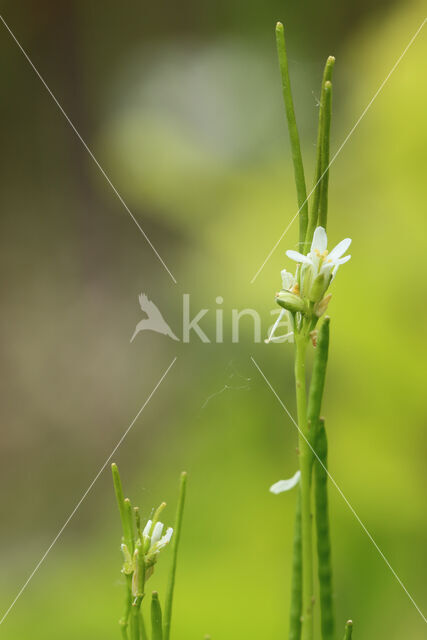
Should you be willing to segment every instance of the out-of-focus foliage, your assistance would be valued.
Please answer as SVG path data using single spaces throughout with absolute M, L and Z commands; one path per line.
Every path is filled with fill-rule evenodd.
M 10 8 L 10 23 L 179 282 L 174 286 L 14 45 L 3 32 L 2 268 L 8 283 L 3 302 L 1 605 L 4 611 L 174 356 L 175 365 L 116 455 L 126 484 L 147 512 L 164 498 L 173 517 L 179 470 L 186 468 L 190 475 L 175 605 L 174 640 L 200 639 L 207 632 L 215 639 L 286 637 L 294 495 L 269 496 L 268 486 L 296 470 L 296 430 L 249 360 L 252 353 L 290 410 L 294 413 L 291 346 L 253 344 L 250 321 L 242 323 L 242 341 L 231 345 L 229 322 L 232 308 L 260 310 L 266 328 L 288 248 L 295 246 L 297 224 L 294 224 L 252 286 L 250 281 L 297 210 L 274 50 L 273 22 L 289 11 L 277 2 L 259 6 L 259 10 L 234 2 L 179 12 L 172 5 L 170 24 L 151 7 L 118 10 L 108 3 L 97 23 L 100 8 L 76 3 L 72 21 L 64 21 L 59 7 L 52 22 L 47 2 L 31 23 L 25 12 Z M 422 567 L 427 530 L 425 504 L 425 457 L 427 453 L 424 362 L 426 359 L 424 241 L 425 87 L 420 78 L 427 42 L 421 33 L 331 168 L 329 229 L 331 244 L 347 235 L 353 238 L 351 263 L 337 277 L 329 314 L 332 316 L 331 354 L 324 411 L 330 442 L 330 471 L 421 608 L 427 597 Z M 1 628 L 4 639 L 105 639 L 120 637 L 116 621 L 121 616 L 119 529 L 110 478 L 102 475 Z M 337 2 L 306 20 L 307 9 L 292 7 L 287 21 L 293 84 L 309 184 L 311 184 L 317 107 L 315 106 L 324 57 L 335 54 L 333 155 L 424 18 L 421 2 L 382 7 L 374 14 L 365 2 L 352 15 Z M 358 638 L 422 639 L 425 624 L 333 486 L 331 492 L 337 619 L 354 618 Z M 225 344 L 202 344 L 194 337 L 188 346 L 148 332 L 128 343 L 140 315 L 137 296 L 143 290 L 155 301 L 179 336 L 181 326 L 181 293 L 190 291 L 192 309 L 212 309 L 201 324 L 214 336 L 215 296 L 223 296 Z M 148 585 L 164 593 L 167 555 Z

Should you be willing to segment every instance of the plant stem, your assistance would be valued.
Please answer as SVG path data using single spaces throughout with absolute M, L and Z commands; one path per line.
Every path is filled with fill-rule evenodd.
M 147 633 L 143 616 L 141 612 L 140 613 L 140 636 L 141 640 L 148 640 L 148 636 Z
M 291 591 L 290 619 L 289 630 L 289 640 L 300 640 L 301 636 L 302 591 L 302 551 L 301 528 L 301 490 L 299 486 L 297 489 L 297 496 L 294 531 L 293 556 Z
M 305 178 L 299 137 L 294 108 L 291 90 L 288 66 L 284 29 L 283 24 L 278 22 L 276 26 L 276 43 L 282 82 L 282 88 L 288 127 L 293 163 L 299 211 L 299 234 L 300 248 L 304 242 L 306 236 L 308 217 L 308 207 Z
M 164 625 L 164 640 L 169 640 L 170 636 L 172 609 L 175 581 L 178 551 L 181 534 L 187 482 L 187 473 L 182 471 L 180 481 L 180 486 L 176 517 L 173 537 L 172 540 L 172 560 L 171 569 L 165 602 Z
M 131 611 L 132 602 L 131 583 L 131 576 L 126 576 L 126 597 L 125 612 L 123 617 L 119 623 L 121 627 L 122 635 L 123 640 L 128 640 L 128 630 L 129 618 Z
M 350 619 L 346 624 L 345 631 L 344 640 L 351 640 L 352 636 L 352 633 L 353 623 Z
M 315 460 L 314 465 L 315 506 L 317 541 L 318 563 L 319 590 L 321 614 L 321 624 L 322 640 L 334 640 L 335 628 L 333 608 L 333 600 L 331 550 L 328 505 L 328 493 L 327 486 L 328 476 L 326 471 L 327 467 L 327 438 L 323 418 L 319 423 L 316 438 L 316 452 L 319 458 Z
M 308 218 L 308 226 L 303 249 L 303 253 L 307 253 L 310 247 L 314 231 L 318 224 L 319 212 L 319 204 L 321 188 L 321 178 L 323 171 L 322 167 L 323 158 L 322 151 L 324 147 L 325 125 L 325 112 L 324 108 L 325 102 L 325 87 L 326 83 L 331 81 L 335 61 L 335 57 L 329 56 L 326 62 L 322 80 L 321 93 L 319 109 L 319 116 L 317 142 L 316 166 L 310 211 Z
M 303 596 L 302 617 L 302 640 L 313 640 L 313 618 L 312 614 L 313 604 L 313 559 L 312 536 L 311 489 L 312 455 L 308 441 L 308 435 L 306 396 L 305 361 L 307 342 L 307 337 L 304 333 L 295 335 L 296 352 L 295 363 L 295 372 L 299 437 L 300 466 L 301 474 L 301 520 L 302 542 L 302 575 L 303 579 L 302 592 Z

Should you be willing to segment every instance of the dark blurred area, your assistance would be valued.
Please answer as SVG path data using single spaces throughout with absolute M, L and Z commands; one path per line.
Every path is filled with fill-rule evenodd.
M 115 455 L 129 492 L 146 514 L 164 498 L 172 521 L 179 471 L 189 470 L 190 488 L 176 603 L 176 640 L 198 638 L 209 632 L 215 640 L 247 637 L 280 638 L 286 636 L 294 496 L 269 497 L 268 485 L 294 472 L 296 439 L 294 429 L 248 358 L 253 353 L 285 402 L 294 413 L 291 346 L 254 345 L 250 321 L 242 326 L 242 340 L 233 345 L 228 332 L 223 344 L 179 343 L 148 331 L 129 342 L 141 314 L 137 295 L 143 291 L 158 304 L 179 336 L 183 293 L 190 292 L 192 308 L 215 308 L 215 296 L 222 295 L 226 318 L 233 308 L 257 308 L 268 324 L 286 248 L 295 246 L 295 224 L 252 286 L 249 282 L 297 209 L 274 44 L 274 22 L 285 23 L 296 109 L 310 186 L 314 161 L 318 94 L 324 59 L 336 55 L 332 149 L 337 149 L 424 18 L 420 2 L 244 2 L 43 2 L 4 2 L 0 13 L 101 167 L 94 161 L 5 26 L 0 23 L 1 84 L 1 262 L 3 278 L 1 483 L 2 487 L 0 618 L 7 608 L 174 357 L 178 359 Z M 422 610 L 427 598 L 421 566 L 425 564 L 425 457 L 427 453 L 424 360 L 427 350 L 424 328 L 426 284 L 419 258 L 424 249 L 425 89 L 420 81 L 426 43 L 422 32 L 331 170 L 330 243 L 349 235 L 354 238 L 352 265 L 337 278 L 332 314 L 334 334 L 325 410 L 330 427 L 331 471 Z M 2 638 L 117 638 L 121 603 L 119 531 L 108 469 L 101 476 L 2 625 Z M 422 638 L 425 624 L 333 487 L 331 499 L 338 620 L 354 617 L 362 637 Z M 165 566 L 153 576 L 153 587 L 164 591 Z M 143 235 L 147 236 L 177 281 L 176 285 Z M 203 324 L 214 334 L 214 311 Z M 120 197 L 143 230 L 139 230 Z

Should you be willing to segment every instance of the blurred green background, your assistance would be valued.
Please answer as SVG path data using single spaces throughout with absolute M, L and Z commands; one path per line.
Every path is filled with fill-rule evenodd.
M 309 185 L 312 179 L 319 85 L 326 55 L 336 55 L 332 152 L 336 151 L 424 18 L 422 2 L 358 2 L 193 2 L 11 2 L 1 3 L 4 17 L 179 282 L 175 286 L 3 26 L 0 30 L 1 78 L 1 152 L 2 380 L 0 602 L 2 616 L 174 356 L 179 358 L 116 454 L 127 493 L 146 515 L 164 498 L 169 504 L 165 520 L 173 521 L 179 472 L 187 468 L 190 481 L 174 614 L 173 640 L 264 638 L 274 640 L 287 637 L 294 493 L 273 497 L 268 486 L 296 471 L 296 430 L 248 358 L 253 355 L 293 415 L 292 346 L 254 344 L 250 320 L 243 321 L 240 343 L 230 343 L 230 309 L 257 308 L 267 328 L 287 249 L 295 245 L 298 224 L 294 224 L 252 286 L 248 284 L 297 209 L 274 43 L 275 20 L 285 21 L 294 93 Z M 333 284 L 331 357 L 324 409 L 329 433 L 331 473 L 424 613 L 427 609 L 425 484 L 427 450 L 425 388 L 426 333 L 425 198 L 426 89 L 421 70 L 427 47 L 422 31 L 331 168 L 329 231 L 331 245 L 348 235 L 353 238 L 352 259 Z M 119 524 L 108 470 L 103 473 L 0 628 L 0 637 L 7 639 L 116 639 L 123 598 L 120 574 Z M 426 625 L 334 487 L 330 489 L 337 620 L 355 619 L 357 638 L 424 639 Z M 182 293 L 191 293 L 191 309 L 211 308 L 201 325 L 213 336 L 215 297 L 222 296 L 226 330 L 223 344 L 179 343 L 147 331 L 128 343 L 141 314 L 136 297 L 142 290 L 157 303 L 175 332 L 181 335 Z M 169 551 L 163 557 L 148 585 L 164 594 Z

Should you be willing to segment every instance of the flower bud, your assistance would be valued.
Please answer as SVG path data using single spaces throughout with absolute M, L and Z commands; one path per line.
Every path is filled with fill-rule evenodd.
M 330 283 L 331 279 L 330 274 L 320 273 L 314 280 L 311 286 L 309 293 L 309 297 L 310 301 L 315 302 L 320 301 L 323 297 Z
M 304 300 L 298 296 L 288 291 L 282 291 L 276 295 L 276 302 L 282 307 L 293 313 L 298 312 L 302 312 L 306 311 L 306 306 Z

